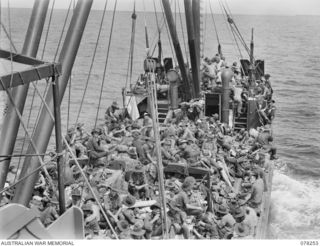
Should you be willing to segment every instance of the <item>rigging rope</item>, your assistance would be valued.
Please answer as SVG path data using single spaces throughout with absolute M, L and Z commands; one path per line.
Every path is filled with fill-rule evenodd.
M 234 32 L 232 30 L 232 34 L 234 38 L 234 40 L 236 44 L 238 51 L 240 55 L 241 59 L 243 58 L 241 50 L 236 37 Z
M 83 94 L 81 100 L 80 106 L 76 119 L 75 125 L 77 124 L 81 113 L 84 101 L 88 86 L 94 62 L 97 51 L 98 46 L 102 30 L 104 20 L 107 8 L 108 0 L 106 0 L 105 3 L 102 17 L 100 23 L 100 25 L 97 37 L 91 62 L 87 78 Z
M 219 2 L 218 0 L 219 4 L 222 14 L 223 18 L 225 18 L 225 21 L 224 22 L 226 26 L 227 31 L 228 30 L 231 40 L 232 40 L 232 38 L 234 39 L 236 44 L 237 44 L 237 42 L 230 26 L 231 25 L 226 24 L 228 23 L 227 18 L 224 14 L 223 7 L 220 1 Z M 234 46 L 235 47 L 235 51 L 237 52 L 237 48 Z M 240 53 L 241 57 L 242 56 L 241 54 L 241 50 Z
M 110 48 L 111 44 L 112 37 L 114 24 L 116 11 L 117 1 L 118 0 L 115 0 L 115 2 L 113 12 L 111 27 L 109 38 L 107 51 L 105 63 L 103 75 L 103 79 L 101 85 L 99 99 L 99 101 L 96 115 L 94 129 L 96 126 L 100 109 L 101 102 L 104 85 L 105 81 L 107 65 L 108 64 Z
M 61 43 L 63 36 L 64 30 L 65 32 L 66 25 L 70 11 L 72 2 L 72 0 L 70 0 L 70 2 L 64 22 L 61 34 L 59 39 L 58 44 L 53 61 L 54 63 L 55 61 L 57 56 Z M 49 87 L 49 81 L 47 78 L 47 84 L 45 89 L 43 93 L 43 96 L 45 96 L 48 91 Z M 36 122 L 40 121 L 39 120 L 41 109 L 40 110 L 38 112 L 35 123 Z M 32 135 L 33 134 L 34 134 L 35 129 L 34 127 Z M 43 104 L 41 104 L 41 108 L 44 106 L 43 105 Z
M 62 138 L 70 153 L 75 160 L 75 162 L 84 178 L 91 192 L 99 206 L 100 210 L 105 218 L 111 230 L 117 239 L 118 239 L 118 237 L 107 216 L 99 200 L 95 194 L 90 184 L 82 170 L 80 165 L 77 160 L 76 156 L 73 153 L 71 148 L 63 135 L 62 134 Z M 40 156 L 42 155 L 38 153 L 38 149 L 31 138 L 31 144 L 35 151 L 41 165 L 30 173 L 29 173 L 14 184 L 14 186 L 26 179 L 35 173 L 41 169 L 39 168 L 43 168 L 44 171 L 50 184 L 53 188 L 55 187 L 53 183 L 52 179 L 47 170 L 45 166 L 47 164 L 51 161 L 44 163 Z M 7 89 L 6 91 L 10 100 L 14 107 L 21 123 L 25 131 L 28 135 L 29 139 L 30 138 L 22 118 L 22 116 L 16 106 L 13 100 L 13 98 L 11 94 Z M 13 187 L 13 185 L 2 190 L 4 191 L 12 187 Z M 2 80 L 0 80 L 1 84 L 5 88 L 4 84 L 3 84 Z M 53 115 L 49 115 L 54 121 Z M 56 192 L 53 194 L 57 196 Z M 44 104 L 46 104 L 45 101 Z M 60 154 L 62 153 L 57 153 Z
M 101 214 L 102 213 L 104 218 L 105 218 L 108 225 L 114 235 L 115 235 L 116 239 L 119 239 L 117 234 L 114 229 L 106 213 L 104 208 L 101 204 L 100 199 L 98 198 L 91 185 L 82 169 L 82 168 L 78 161 L 76 156 L 74 155 L 73 151 L 70 146 L 66 140 L 64 136 L 62 136 L 62 139 L 69 151 L 72 157 L 75 161 L 75 163 L 77 166 L 85 182 L 90 190 L 91 193 L 98 205 L 100 209 Z
M 9 41 L 11 46 L 14 47 L 15 46 L 11 38 L 10 37 L 10 36 L 6 28 L 2 22 L 1 25 L 1 26 L 3 29 Z M 1 0 L 0 1 L 1 3 Z M 1 28 L 0 29 L 1 31 Z
M 70 114 L 71 100 L 72 83 L 72 79 L 73 75 L 72 76 L 73 66 L 70 73 L 70 75 L 68 83 L 69 87 L 68 85 L 68 101 L 67 106 L 68 104 L 67 111 L 67 129 L 69 129 L 70 118 Z M 77 0 L 73 0 L 73 13 L 74 15 L 74 10 L 76 5 L 75 1 Z
M 160 36 L 161 30 L 161 28 L 159 24 L 157 13 L 156 11 L 156 7 L 155 0 L 153 0 L 154 11 L 156 20 L 157 28 Z
M 236 24 L 233 20 L 233 19 L 230 12 L 229 14 L 224 5 L 223 6 L 222 0 L 219 0 L 227 18 L 227 20 L 229 24 L 231 29 L 235 32 L 243 46 L 244 46 L 245 50 L 247 51 L 249 56 L 250 56 L 250 50 L 245 41 L 241 33 Z
M 68 8 L 66 16 L 64 20 L 64 22 L 62 30 L 58 43 L 57 47 L 53 61 L 55 62 L 58 54 L 58 50 L 59 51 L 62 40 L 62 39 L 66 25 L 69 15 L 71 9 L 72 1 L 73 0 L 71 0 L 69 5 Z
M 183 23 L 182 18 L 182 14 L 180 8 L 180 4 L 178 0 L 178 8 L 179 14 L 180 24 L 182 32 L 183 43 L 184 45 L 185 55 L 187 63 L 188 65 L 189 63 L 188 50 L 189 48 L 187 44 L 186 45 L 186 41 L 184 31 Z
M 154 12 L 156 20 L 157 28 L 157 34 L 156 32 L 155 37 L 152 42 L 153 43 L 154 43 L 156 39 L 157 36 L 158 38 L 158 40 L 160 40 L 162 28 L 163 28 L 164 20 L 162 19 L 163 22 L 162 23 L 160 27 L 159 23 L 158 18 L 156 10 L 156 7 L 155 0 L 153 0 Z M 155 50 L 157 46 L 157 43 L 156 43 L 154 44 L 153 45 L 153 49 L 151 53 L 151 58 L 154 54 Z M 149 53 L 150 55 L 150 52 Z
M 11 87 L 12 89 L 13 75 L 13 64 L 12 49 L 11 42 L 10 45 L 10 56 L 11 64 L 10 62 L 11 68 L 11 72 L 12 76 L 11 74 L 10 85 L 10 90 L 12 90 Z M 10 12 L 11 12 L 9 1 L 9 0 L 7 2 L 8 7 L 7 11 L 8 9 L 8 21 L 9 29 L 8 27 L 9 31 L 9 38 L 12 39 L 11 36 L 12 38 L 11 27 L 11 16 Z
M 20 123 L 24 130 L 30 140 L 31 145 L 37 155 L 39 161 L 42 166 L 44 164 L 39 152 L 33 140 L 30 136 L 24 123 L 22 116 L 17 107 L 14 101 L 13 97 L 11 93 L 7 88 L 6 90 L 7 94 L 10 101 L 15 110 L 18 117 L 20 121 Z M 50 175 L 49 174 L 45 166 L 43 168 L 44 172 L 47 177 L 49 182 L 52 187 L 56 187 L 55 186 Z M 0 80 L 1 85 L 5 88 L 4 84 L 2 80 Z M 55 194 L 56 196 L 56 193 Z
M 235 47 L 237 53 L 237 48 L 239 53 L 240 55 L 240 59 L 243 59 L 243 56 L 239 45 L 233 29 L 231 25 L 227 25 L 228 19 L 227 14 L 226 12 L 226 17 L 225 15 L 227 21 L 226 24 L 227 28 L 231 37 L 231 34 L 233 38 L 237 47 L 238 48 Z M 224 9 L 222 5 L 221 0 L 219 0 L 219 3 L 222 13 L 224 13 Z M 244 72 L 243 68 L 240 64 L 240 69 L 241 69 L 243 73 Z M 228 7 L 229 11 L 231 10 Z M 230 14 L 231 16 L 231 13 Z
M 165 20 L 164 20 L 162 15 L 161 20 L 161 25 L 159 25 L 159 22 L 157 13 L 155 0 L 153 0 L 153 4 L 154 14 L 156 18 L 157 28 L 157 30 L 153 37 L 152 42 L 151 41 L 153 48 L 153 49 L 151 53 L 151 55 L 152 57 L 154 53 L 157 46 L 156 40 L 157 36 L 159 41 L 159 35 L 160 37 L 161 33 L 164 23 Z
M 31 172 L 26 175 L 18 180 L 14 180 L 13 184 L 9 185 L 8 187 L 4 188 L 0 191 L 0 195 L 1 194 L 6 191 L 10 189 L 23 181 L 41 169 L 46 165 L 53 161 L 57 156 L 56 154 L 55 156 L 54 156 L 49 160 L 45 162 Z M 43 155 L 39 154 L 41 155 L 28 155 L 31 156 L 45 156 L 42 154 Z
M 214 27 L 215 32 L 218 43 L 218 45 L 220 45 L 220 41 L 217 29 L 215 20 L 214 15 L 212 10 L 211 1 L 209 0 L 209 4 L 211 15 L 213 21 Z
M 132 81 L 133 63 L 134 46 L 135 40 L 135 33 L 136 19 L 135 4 L 135 0 L 134 2 L 134 6 L 132 16 L 132 23 L 131 38 L 129 54 L 127 70 L 126 81 L 125 88 L 127 88 L 128 81 L 129 75 L 130 77 L 129 83 L 131 86 Z M 149 48 L 148 45 L 149 45 L 147 39 L 147 33 L 146 35 L 146 40 L 147 48 Z

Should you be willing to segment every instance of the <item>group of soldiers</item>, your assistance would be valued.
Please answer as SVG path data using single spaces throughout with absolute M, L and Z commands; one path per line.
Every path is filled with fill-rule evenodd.
M 160 126 L 162 163 L 164 167 L 166 208 L 161 205 L 158 170 L 152 120 L 147 112 L 140 119 L 133 121 L 127 118 L 123 119 L 117 116 L 118 104 L 114 101 L 105 113 L 105 122 L 90 132 L 86 132 L 83 124 L 78 124 L 67 132 L 66 139 L 78 161 L 80 168 L 72 158 L 67 159 L 65 191 L 67 207 L 76 206 L 80 207 L 84 214 L 85 232 L 86 238 L 106 238 L 143 239 L 162 238 L 164 234 L 164 214 L 165 212 L 169 238 L 199 239 L 204 238 L 224 239 L 239 238 L 251 238 L 255 235 L 258 219 L 261 214 L 262 198 L 268 187 L 265 170 L 269 168 L 265 158 L 269 153 L 273 159 L 276 153 L 272 143 L 271 131 L 268 124 L 256 130 L 235 132 L 226 125 L 219 121 L 219 116 L 205 117 L 191 115 L 182 107 L 179 118 L 175 117 L 165 125 Z M 47 184 L 44 173 L 41 173 L 30 206 L 37 210 L 44 225 L 48 226 L 58 217 L 57 208 L 58 202 L 54 195 L 54 188 Z M 207 170 L 210 179 L 189 173 L 190 168 Z M 47 167 L 51 177 L 56 183 L 57 179 L 56 163 L 54 161 Z M 91 188 L 86 184 L 85 179 L 89 181 Z M 91 192 L 92 187 L 95 197 Z

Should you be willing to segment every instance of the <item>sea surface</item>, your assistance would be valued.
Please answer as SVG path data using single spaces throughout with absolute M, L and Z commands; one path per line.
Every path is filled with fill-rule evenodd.
M 265 72 L 270 74 L 277 108 L 277 113 L 273 128 L 279 158 L 272 185 L 272 199 L 269 238 L 276 239 L 301 239 L 320 238 L 320 84 L 320 34 L 319 30 L 320 16 L 257 16 L 235 15 L 234 18 L 247 44 L 250 42 L 251 28 L 254 28 L 255 58 L 265 60 Z M 126 84 L 131 31 L 131 12 L 116 12 L 115 20 L 103 90 L 99 120 L 102 121 L 105 110 L 114 99 L 122 103 L 121 90 Z M 72 72 L 71 91 L 66 90 L 62 106 L 63 130 L 75 122 L 87 79 L 93 53 L 95 47 L 101 19 L 102 11 L 92 11 L 89 18 Z M 80 118 L 88 130 L 94 125 L 109 40 L 112 12 L 107 12 L 102 31 Z M 143 60 L 146 56 L 144 26 L 144 18 L 146 18 L 150 44 L 154 45 L 157 40 L 157 28 L 155 14 L 138 12 L 137 17 L 133 66 L 133 84 L 139 74 L 143 72 Z M 7 9 L 3 8 L 1 20 L 11 33 L 13 42 L 20 53 L 31 13 L 31 9 L 11 9 L 9 19 Z M 45 50 L 43 50 L 45 34 L 48 29 L 47 18 L 37 58 L 47 61 L 53 61 L 63 26 L 66 10 L 54 10 Z M 226 61 L 230 64 L 241 57 L 226 23 L 224 16 L 215 14 L 218 33 Z M 212 57 L 217 51 L 217 41 L 211 16 L 207 14 L 204 48 L 204 56 Z M 36 95 L 29 120 L 29 115 L 34 89 L 31 85 L 24 113 L 24 120 L 29 123 L 30 133 L 36 120 L 41 103 L 40 97 Z M 172 57 L 172 49 L 168 40 L 168 32 L 164 26 L 161 33 L 164 57 Z M 176 13 L 177 28 L 182 49 L 185 54 L 185 44 L 182 33 L 186 31 L 185 26 L 181 27 L 179 17 Z M 19 154 L 23 141 L 24 133 L 21 128 L 15 151 Z M 1 48 L 10 49 L 5 33 L 1 29 Z M 39 81 L 39 90 L 43 92 L 46 85 L 45 81 Z M 248 54 L 243 48 L 240 53 L 247 59 Z M 163 22 L 162 14 L 158 13 L 159 24 Z M 52 143 L 48 149 L 54 148 Z M 69 16 L 67 26 L 70 20 Z

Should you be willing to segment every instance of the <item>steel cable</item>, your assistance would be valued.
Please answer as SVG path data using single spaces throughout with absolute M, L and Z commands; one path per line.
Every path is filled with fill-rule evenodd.
M 111 43 L 113 31 L 114 24 L 116 11 L 117 1 L 118 0 L 115 0 L 115 2 L 113 12 L 111 27 L 108 44 L 106 57 L 105 64 L 104 68 L 103 77 L 100 90 L 99 101 L 97 110 L 95 119 L 95 123 L 94 128 L 96 127 L 97 122 L 100 109 L 102 96 L 105 80 L 107 67 L 109 58 L 109 55 Z
M 100 25 L 97 37 L 91 62 L 87 78 L 83 94 L 81 100 L 80 107 L 76 118 L 75 125 L 77 124 L 81 113 L 84 101 L 88 86 L 90 78 L 92 71 L 93 65 L 94 63 L 97 50 L 101 34 L 104 20 L 106 12 L 106 9 L 108 4 L 108 0 L 106 0 L 105 3 L 102 17 L 100 23 Z

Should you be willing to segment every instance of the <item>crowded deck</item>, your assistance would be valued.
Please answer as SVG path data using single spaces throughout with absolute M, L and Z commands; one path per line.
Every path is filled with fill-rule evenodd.
M 262 214 L 263 195 L 270 187 L 267 177 L 272 167 L 270 160 L 275 159 L 275 149 L 272 144 L 272 131 L 269 122 L 257 129 L 236 131 L 220 121 L 217 114 L 210 117 L 203 116 L 201 103 L 180 103 L 180 108 L 160 128 L 162 162 L 165 176 L 165 188 L 167 224 L 169 238 L 204 239 L 254 238 L 257 234 L 259 218 Z M 77 206 L 82 209 L 84 216 L 86 238 L 116 238 L 111 229 L 122 239 L 144 239 L 163 238 L 164 232 L 159 193 L 156 150 L 151 116 L 145 112 L 141 118 L 134 121 L 129 118 L 121 118 L 115 113 L 120 108 L 115 101 L 106 111 L 105 122 L 88 133 L 81 123 L 69 129 L 65 138 L 71 149 L 65 146 L 65 155 L 67 163 L 65 181 L 66 207 Z M 29 206 L 37 211 L 44 226 L 48 226 L 58 217 L 57 208 L 58 202 L 54 195 L 54 188 L 47 184 L 45 174 L 41 172 Z M 54 183 L 57 184 L 57 165 L 53 159 L 46 167 Z M 2 199 L 2 205 L 8 203 L 12 194 L 8 189 Z M 85 179 L 88 180 L 96 196 L 92 195 Z M 258 89 L 257 98 L 262 94 Z M 81 164 L 81 171 L 77 164 Z M 259 85 L 264 84 L 261 80 Z

